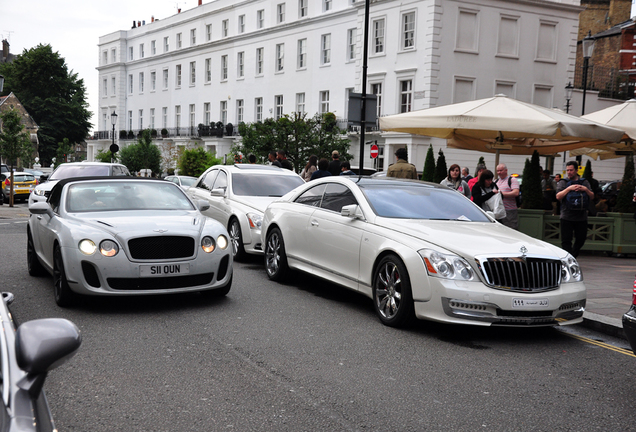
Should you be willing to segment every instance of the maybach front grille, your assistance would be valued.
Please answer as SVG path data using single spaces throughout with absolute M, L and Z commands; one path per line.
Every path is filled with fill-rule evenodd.
M 507 257 L 489 258 L 481 263 L 482 271 L 487 281 L 488 285 L 498 288 L 506 289 L 514 291 L 531 292 L 537 292 L 551 290 L 559 287 L 561 275 L 561 262 L 557 260 L 537 258 Z

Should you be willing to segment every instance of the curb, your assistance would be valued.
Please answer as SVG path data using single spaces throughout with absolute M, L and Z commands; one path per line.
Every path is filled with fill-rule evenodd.
M 622 322 L 620 319 L 612 318 L 589 312 L 584 312 L 582 326 L 601 332 L 607 335 L 627 340 L 622 327 Z

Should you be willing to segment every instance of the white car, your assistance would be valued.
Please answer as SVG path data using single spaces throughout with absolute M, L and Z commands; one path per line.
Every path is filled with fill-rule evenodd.
M 240 260 L 246 253 L 253 254 L 262 254 L 261 233 L 261 222 L 263 213 L 268 204 L 300 185 L 305 183 L 300 176 L 289 170 L 267 165 L 245 164 L 217 165 L 210 168 L 201 175 L 195 186 L 191 187 L 186 191 L 193 200 L 205 200 L 210 204 L 210 208 L 203 212 L 206 216 L 216 219 L 226 227 L 229 233 L 235 258 Z
M 77 294 L 121 296 L 147 294 L 162 294 L 200 291 L 213 296 L 227 294 L 232 286 L 233 262 L 227 231 L 221 224 L 202 215 L 199 210 L 207 208 L 207 203 L 200 202 L 195 205 L 176 184 L 161 180 L 111 177 L 91 180 L 70 178 L 57 182 L 46 202 L 35 203 L 29 207 L 31 214 L 27 228 L 27 250 L 28 270 L 32 277 L 47 272 L 53 275 L 55 300 L 62 307 L 72 305 Z
M 117 163 L 87 162 L 76 162 L 72 163 L 65 163 L 58 166 L 51 174 L 46 181 L 37 185 L 29 196 L 29 206 L 36 202 L 45 202 L 55 184 L 61 179 L 81 177 L 92 177 L 129 176 L 131 175 L 127 167 L 121 164 Z
M 407 325 L 413 317 L 448 323 L 484 325 L 525 326 L 563 325 L 581 323 L 586 301 L 586 290 L 578 262 L 564 250 L 504 226 L 462 195 L 443 186 L 417 181 L 388 178 L 327 177 L 303 185 L 268 206 L 263 217 L 262 232 L 267 276 L 273 280 L 285 279 L 292 269 L 303 271 L 359 292 L 373 299 L 377 315 L 384 324 L 397 327 Z
M 171 175 L 173 176 L 168 176 L 163 179 L 172 182 L 180 186 L 184 190 L 186 190 L 190 187 L 195 185 L 198 180 L 198 177 Z

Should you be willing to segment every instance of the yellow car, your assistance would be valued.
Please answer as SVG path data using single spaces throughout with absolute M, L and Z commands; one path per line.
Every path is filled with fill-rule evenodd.
M 38 183 L 34 175 L 26 172 L 13 172 L 13 186 L 14 202 L 20 200 L 27 200 L 30 194 Z M 4 196 L 4 200 L 8 203 L 11 189 L 10 173 L 7 172 L 2 174 L 2 191 Z

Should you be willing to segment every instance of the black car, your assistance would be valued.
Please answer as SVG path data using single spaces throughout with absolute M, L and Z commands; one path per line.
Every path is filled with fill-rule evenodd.
M 628 312 L 623 315 L 622 324 L 623 322 L 623 329 L 632 348 L 632 349 L 636 355 L 636 278 L 634 282 L 632 300 L 632 304 Z
M 7 307 L 15 297 L 10 293 L 2 293 L 3 300 L 0 305 L 0 317 L 2 321 L 0 343 L 0 362 L 2 374 L 2 400 L 0 404 L 0 430 L 20 432 L 52 431 L 56 430 L 43 388 L 44 382 L 48 372 L 69 360 L 77 351 L 81 343 L 81 338 L 78 328 L 70 321 L 63 319 L 40 319 L 26 322 L 19 326 L 16 331 L 13 319 Z

